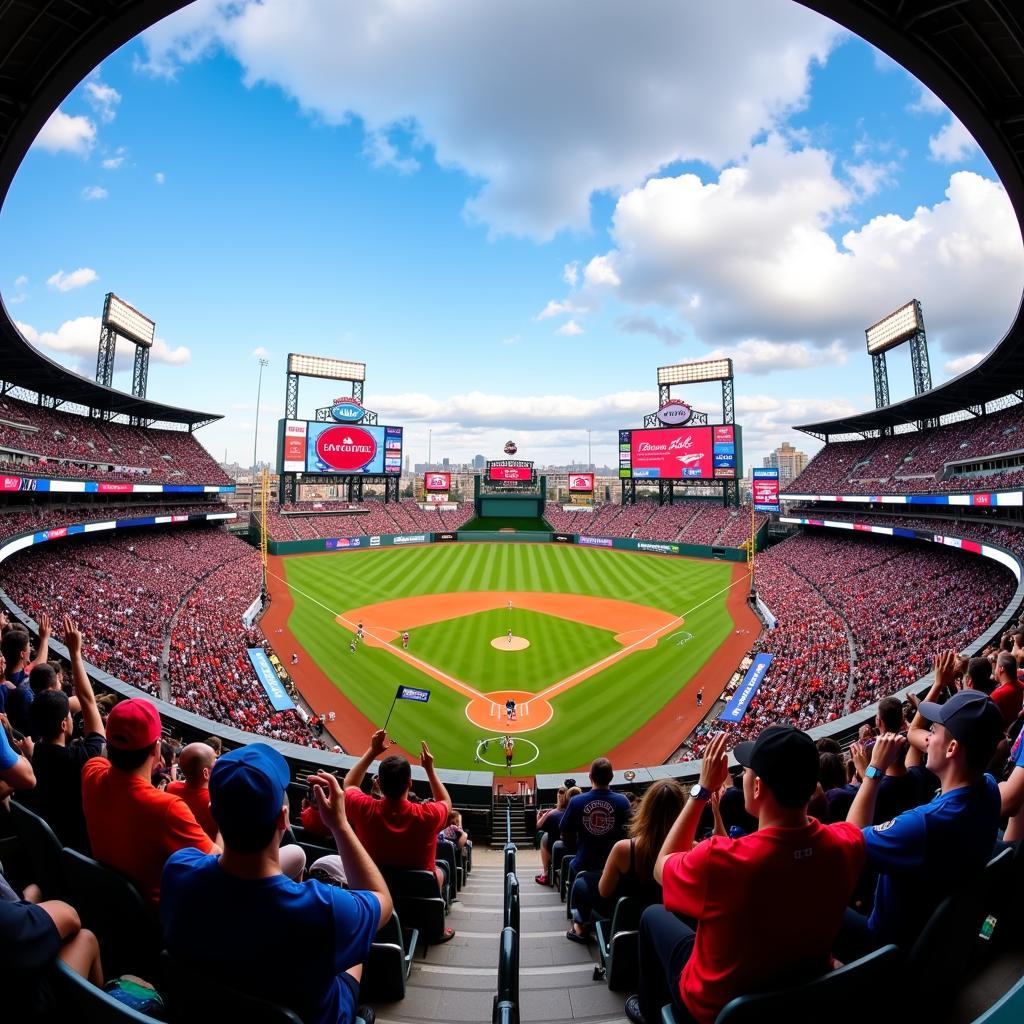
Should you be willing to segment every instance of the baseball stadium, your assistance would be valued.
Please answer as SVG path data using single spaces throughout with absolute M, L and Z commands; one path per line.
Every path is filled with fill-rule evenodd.
M 238 468 L 213 452 L 237 407 L 195 410 L 184 385 L 172 404 L 146 395 L 177 361 L 157 331 L 158 309 L 142 312 L 104 284 L 101 315 L 83 342 L 37 331 L 17 315 L 29 278 L 2 291 L 0 381 L 0 723 L 0 1001 L 32 1020 L 135 1021 L 618 1023 L 861 1020 L 865 1012 L 1000 1024 L 1024 1013 L 1024 445 L 1024 304 L 1001 336 L 976 337 L 970 361 L 933 384 L 931 366 L 949 324 L 932 321 L 909 273 L 861 315 L 867 347 L 842 356 L 843 375 L 874 398 L 770 404 L 746 342 L 698 354 L 689 343 L 644 367 L 642 397 L 599 438 L 612 464 L 602 470 L 579 430 L 566 464 L 549 459 L 542 431 L 560 429 L 559 410 L 510 406 L 464 433 L 473 462 L 412 461 L 441 418 L 389 393 L 397 368 L 387 345 L 317 343 L 301 328 L 271 370 L 262 350 L 245 448 L 272 422 L 273 456 Z M 0 211 L 56 131 L 86 131 L 60 108 L 76 88 L 92 99 L 92 131 L 113 120 L 116 103 L 96 70 L 126 48 L 202 17 L 242 50 L 267 43 L 258 22 L 277 2 L 193 5 L 180 0 L 0 2 Z M 866 43 L 940 105 L 990 163 L 1020 228 L 1024 220 L 1024 18 L 1003 0 L 772 0 Z M 797 468 L 753 456 L 769 405 L 816 451 Z M 363 157 L 408 180 L 392 140 L 378 129 Z M 565 280 L 625 278 L 622 263 L 566 264 Z M 582 290 L 533 321 L 569 314 L 564 339 L 590 311 Z M 79 143 L 112 173 L 136 157 Z M 88 279 L 60 271 L 47 284 L 58 298 Z M 177 55 L 185 68 L 216 44 L 205 38 Z M 978 256 L 962 238 L 942 255 L 966 263 Z M 640 201 L 632 192 L 612 219 L 620 228 Z

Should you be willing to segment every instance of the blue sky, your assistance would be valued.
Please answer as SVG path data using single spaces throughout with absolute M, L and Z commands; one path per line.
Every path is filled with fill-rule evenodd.
M 948 111 L 889 59 L 789 0 L 724 0 L 719 4 L 575 2 L 474 5 L 465 0 L 432 0 L 419 5 L 267 0 L 260 6 L 202 0 L 121 49 L 66 99 L 22 165 L 1 215 L 0 291 L 11 314 L 48 355 L 92 375 L 104 292 L 110 289 L 155 319 L 160 343 L 150 368 L 150 396 L 226 415 L 199 435 L 215 454 L 248 463 L 252 449 L 258 352 L 267 356 L 259 452 L 271 459 L 289 350 L 366 361 L 367 405 L 407 429 L 407 451 L 420 461 L 432 428 L 434 456 L 497 455 L 508 436 L 539 463 L 586 459 L 587 428 L 592 428 L 595 461 L 613 463 L 616 427 L 635 425 L 656 405 L 655 367 L 714 354 L 735 358 L 737 404 L 750 466 L 783 439 L 809 447 L 790 425 L 870 406 L 873 397 L 862 328 L 912 296 L 924 303 L 934 379 L 945 379 L 991 348 L 1017 308 L 1024 266 L 1016 223 L 990 166 Z M 910 392 L 909 361 L 901 352 L 889 357 L 892 397 Z M 301 404 L 308 415 L 339 389 L 306 381 Z M 707 388 L 679 395 L 716 415 L 718 394 Z M 130 386 L 127 350 L 115 384 Z

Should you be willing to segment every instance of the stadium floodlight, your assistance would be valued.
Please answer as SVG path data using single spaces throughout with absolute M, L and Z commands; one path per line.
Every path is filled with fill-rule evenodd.
M 364 382 L 366 378 L 366 364 L 364 363 L 325 357 L 305 355 L 290 353 L 288 357 L 287 372 L 291 374 L 335 380 Z
M 731 359 L 725 358 L 677 364 L 658 368 L 657 381 L 659 385 L 690 384 L 729 379 L 733 379 L 733 367 Z
M 112 329 L 116 334 L 147 348 L 153 345 L 155 334 L 155 322 L 145 316 L 112 293 L 106 293 L 102 322 L 103 326 Z
M 882 353 L 893 348 L 924 331 L 923 316 L 919 300 L 913 299 L 866 329 L 865 334 L 868 353 L 873 355 Z

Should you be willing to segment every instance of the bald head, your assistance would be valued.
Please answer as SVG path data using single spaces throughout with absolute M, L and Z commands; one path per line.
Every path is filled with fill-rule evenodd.
M 184 747 L 179 754 L 179 766 L 185 780 L 188 784 L 202 788 L 208 784 L 209 775 L 216 760 L 216 754 L 213 749 L 204 742 L 195 742 Z

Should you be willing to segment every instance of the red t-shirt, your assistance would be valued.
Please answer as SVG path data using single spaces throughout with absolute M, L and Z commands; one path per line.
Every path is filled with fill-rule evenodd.
M 1021 711 L 1024 700 L 1024 689 L 1019 682 L 1001 683 L 990 695 L 991 700 L 996 703 L 1007 725 L 1012 724 Z
M 448 806 L 439 802 L 412 803 L 404 797 L 376 799 L 363 793 L 357 788 L 345 789 L 346 813 L 357 836 L 377 866 L 435 871 L 437 835 L 447 824 Z
M 98 757 L 88 760 L 82 770 L 83 809 L 91 848 L 95 859 L 127 876 L 150 903 L 158 904 L 161 877 L 164 865 L 171 853 L 183 848 L 195 848 L 206 854 L 214 852 L 213 844 L 183 800 L 156 788 L 136 775 L 113 769 L 107 758 Z
M 209 790 L 206 786 L 200 787 L 194 787 L 183 781 L 168 783 L 165 792 L 181 798 L 189 807 L 195 817 L 197 822 L 212 840 L 216 840 L 219 830 L 211 812 Z
M 308 834 L 317 838 L 327 838 L 331 836 L 331 832 L 324 823 L 318 807 L 310 805 L 306 805 L 301 808 L 300 815 L 300 820 L 304 829 Z
M 689 852 L 669 856 L 663 874 L 664 907 L 697 920 L 695 947 L 678 981 L 682 999 L 699 1024 L 712 1024 L 722 1007 L 735 997 L 779 984 L 798 970 L 828 970 L 831 946 L 865 859 L 862 831 L 847 822 L 825 826 L 812 818 L 807 825 L 796 829 L 766 828 L 736 840 L 714 836 Z

